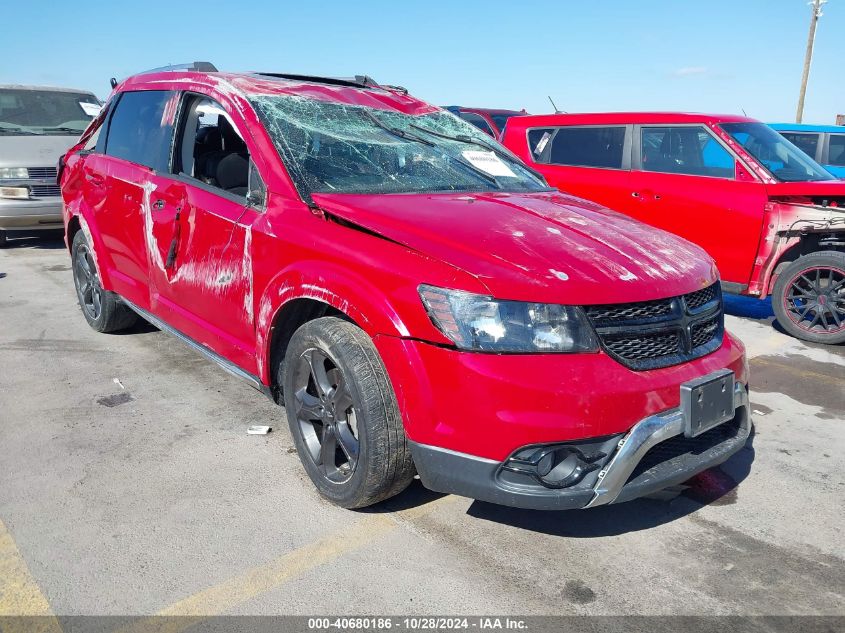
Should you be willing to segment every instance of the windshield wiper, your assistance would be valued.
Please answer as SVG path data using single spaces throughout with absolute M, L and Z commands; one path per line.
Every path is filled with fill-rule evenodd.
M 482 147 L 492 152 L 497 156 L 511 162 L 515 162 L 527 171 L 545 183 L 545 178 L 541 173 L 522 162 L 516 155 L 505 149 L 497 147 L 486 142 L 467 135 L 459 134 L 454 136 L 433 130 L 411 123 L 410 127 L 443 139 Z
M 14 126 L 0 126 L 0 134 L 19 135 L 21 134 L 26 135 L 39 135 L 39 133 L 22 127 Z
M 392 135 L 405 140 L 409 140 L 421 143 L 430 147 L 436 145 L 433 142 L 415 135 L 409 134 L 402 129 L 390 126 L 386 124 L 368 110 L 363 110 L 363 113 L 376 125 Z
M 71 132 L 77 134 L 81 134 L 83 130 L 75 129 L 77 128 L 63 127 L 43 127 L 42 130 L 46 132 Z

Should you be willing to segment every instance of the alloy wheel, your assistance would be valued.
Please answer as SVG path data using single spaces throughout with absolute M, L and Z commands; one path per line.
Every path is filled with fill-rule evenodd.
M 96 321 L 102 313 L 102 295 L 103 291 L 91 253 L 86 245 L 81 244 L 77 247 L 74 265 L 74 278 L 80 303 L 89 318 Z
M 791 321 L 800 328 L 808 332 L 824 334 L 835 334 L 845 331 L 845 270 L 819 266 L 801 271 L 790 280 L 783 298 L 785 310 Z
M 352 477 L 357 466 L 360 447 L 356 414 L 346 378 L 328 354 L 316 348 L 307 349 L 296 361 L 293 402 L 296 420 L 309 456 L 325 479 L 334 483 L 344 483 Z

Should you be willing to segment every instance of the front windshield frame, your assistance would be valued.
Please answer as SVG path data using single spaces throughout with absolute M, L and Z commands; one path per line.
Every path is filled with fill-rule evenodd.
M 102 105 L 93 94 L 81 91 L 20 88 L 5 87 L 0 89 L 0 135 L 9 136 L 53 135 L 80 136 L 97 114 L 88 114 L 82 104 L 86 104 L 91 112 Z
M 812 158 L 765 123 L 747 121 L 745 122 L 722 123 L 718 126 L 747 152 L 775 179 L 780 182 L 820 182 L 838 180 L 831 173 Z M 747 135 L 743 141 L 742 135 Z
M 313 203 L 312 194 L 375 194 L 527 192 L 551 191 L 544 179 L 514 155 L 487 135 L 447 111 L 438 109 L 418 115 L 405 114 L 396 110 L 290 95 L 253 95 L 249 100 L 276 149 L 300 196 L 309 204 Z M 502 176 L 479 172 L 480 159 L 491 161 L 494 170 Z

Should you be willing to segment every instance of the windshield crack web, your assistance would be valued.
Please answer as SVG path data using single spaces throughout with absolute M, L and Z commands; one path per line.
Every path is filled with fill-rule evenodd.
M 307 198 L 312 193 L 399 193 L 449 191 L 531 191 L 545 188 L 545 184 L 531 174 L 518 162 L 491 150 L 496 143 L 473 126 L 444 111 L 418 116 L 407 115 L 396 111 L 295 96 L 252 96 L 251 101 L 272 139 L 300 194 Z

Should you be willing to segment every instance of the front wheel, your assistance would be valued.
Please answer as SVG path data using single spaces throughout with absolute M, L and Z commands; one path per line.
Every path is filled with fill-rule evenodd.
M 837 344 L 845 342 L 845 253 L 836 251 L 822 251 L 803 256 L 790 264 L 780 273 L 773 289 L 772 304 L 777 320 L 787 332 L 798 338 L 816 343 Z
M 371 505 L 401 492 L 413 479 L 414 469 L 397 402 L 383 364 L 371 339 L 354 324 L 336 317 L 325 317 L 308 322 L 299 328 L 291 338 L 281 371 L 287 417 L 296 448 L 305 469 L 318 491 L 331 502 L 344 508 L 358 508 Z

